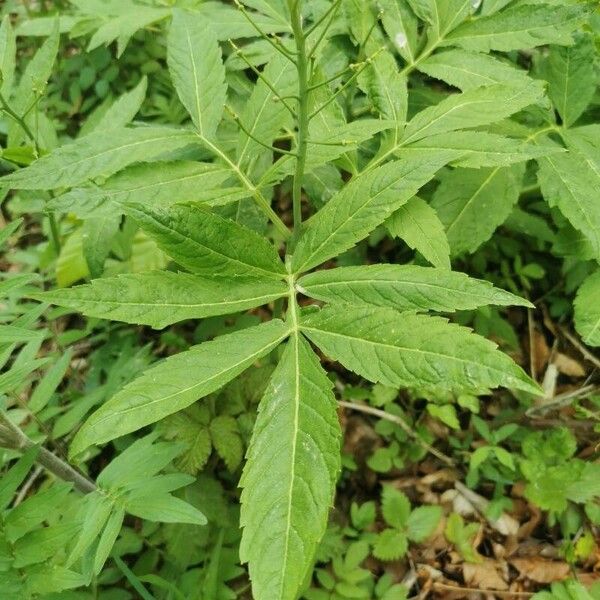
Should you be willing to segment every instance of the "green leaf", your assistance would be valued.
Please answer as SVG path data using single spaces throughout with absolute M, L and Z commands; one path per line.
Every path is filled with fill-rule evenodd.
M 130 274 L 94 280 L 89 284 L 30 295 L 36 299 L 76 310 L 84 315 L 150 326 L 159 329 L 181 320 L 234 313 L 268 303 L 287 294 L 287 287 L 283 282 L 247 278 L 237 279 L 215 279 L 182 273 L 158 271 L 146 273 Z
M 16 342 L 16 343 L 25 342 L 36 340 L 45 334 L 39 330 L 34 330 L 8 325 L 0 325 L 0 344 Z
M 595 48 L 591 35 L 580 35 L 574 45 L 565 47 L 557 46 L 551 47 L 543 73 L 545 78 L 549 83 L 548 93 L 565 126 L 569 127 L 578 119 L 587 107 L 595 93 L 597 86 L 594 68 Z
M 373 119 L 362 119 L 352 122 L 332 127 L 327 130 L 322 126 L 314 126 L 320 130 L 311 135 L 308 145 L 308 154 L 306 168 L 311 170 L 321 165 L 332 162 L 345 153 L 355 149 L 362 142 L 370 139 L 378 133 L 395 126 L 396 122 Z
M 18 229 L 23 222 L 23 218 L 19 218 L 5 225 L 0 232 L 0 246 L 4 245 L 7 241 Z
M 389 163 L 369 171 L 357 177 L 348 184 L 308 221 L 306 228 L 297 245 L 292 260 L 292 267 L 295 272 L 305 271 L 318 265 L 352 247 L 413 196 L 426 183 L 431 179 L 440 168 L 456 157 L 456 152 L 443 150 L 424 158 L 412 157 L 408 159 Z
M 82 231 L 82 246 L 83 252 L 88 268 L 91 277 L 100 277 L 104 270 L 104 264 L 109 255 L 114 238 L 119 231 L 122 216 L 117 210 L 112 212 L 90 217 L 84 221 Z
M 52 32 L 27 65 L 20 80 L 11 103 L 11 107 L 18 115 L 23 115 L 29 111 L 25 119 L 26 124 L 34 131 L 38 129 L 36 118 L 39 113 L 37 107 L 32 110 L 31 106 L 36 106 L 38 98 L 44 95 L 57 55 L 59 44 L 59 38 L 58 19 L 54 19 Z M 7 146 L 18 146 L 27 137 L 19 124 L 10 119 Z
M 67 568 L 72 566 L 96 540 L 104 528 L 110 516 L 114 506 L 114 500 L 99 491 L 96 491 L 87 495 L 85 499 L 85 513 L 83 517 L 83 525 L 76 542 L 70 553 L 66 563 Z
M 382 12 L 381 21 L 384 29 L 391 43 L 403 59 L 409 63 L 414 63 L 417 55 L 418 37 L 417 33 L 418 21 L 410 7 L 404 0 L 384 0 L 379 4 L 379 8 Z
M 78 524 L 71 522 L 61 523 L 47 527 L 43 527 L 30 532 L 16 541 L 14 546 L 15 558 L 12 566 L 16 569 L 20 569 L 35 564 L 43 562 L 47 562 L 66 546 L 77 532 Z
M 387 524 L 392 527 L 399 528 L 403 528 L 406 524 L 410 515 L 411 507 L 410 501 L 404 493 L 390 485 L 384 485 L 381 497 L 381 506 L 382 514 Z
M 25 479 L 36 460 L 39 450 L 38 446 L 35 446 L 25 452 L 23 455 L 0 480 L 0 509 L 5 510 L 11 502 L 14 494 L 18 488 Z
M 202 201 L 207 196 L 214 200 L 213 204 L 218 204 L 218 196 L 225 194 L 221 184 L 232 176 L 230 169 L 208 163 L 189 161 L 174 161 L 170 162 L 140 163 L 126 168 L 108 179 L 100 186 L 95 186 L 76 188 L 49 201 L 48 208 L 64 212 L 73 212 L 82 218 L 99 209 L 109 211 L 113 213 L 119 210 L 118 204 L 143 201 L 145 205 L 164 207 L 180 202 Z M 216 190 L 221 190 L 217 195 Z
M 494 287 L 489 282 L 471 278 L 464 274 L 444 269 L 406 265 L 377 264 L 368 266 L 346 267 L 318 271 L 300 278 L 297 285 L 300 292 L 316 299 L 328 302 L 357 305 L 364 305 L 395 308 L 399 310 L 407 310 L 451 312 L 457 310 L 467 310 L 487 305 L 513 305 L 532 306 L 529 302 L 514 295 Z
M 185 501 L 173 496 L 169 494 L 161 495 L 146 495 L 142 498 L 136 499 L 132 501 L 125 499 L 124 505 L 127 511 L 135 516 L 155 522 L 174 523 L 185 523 L 199 525 L 205 525 L 207 522 L 206 518 L 201 512 Z
M 210 21 L 214 32 L 218 37 L 219 41 L 226 41 L 230 39 L 257 37 L 257 32 L 253 25 L 243 16 L 239 10 L 232 6 L 215 1 L 207 1 L 200 4 L 197 10 L 204 18 Z M 263 32 L 268 33 L 286 32 L 290 30 L 289 24 L 283 22 L 279 19 L 275 20 L 269 16 L 258 13 L 251 13 L 253 22 L 260 27 Z
M 2 74 L 2 81 L 0 84 L 0 93 L 5 97 L 9 97 L 12 86 L 16 63 L 16 38 L 15 33 L 12 27 L 10 18 L 7 13 L 0 24 L 0 71 Z
M 278 319 L 267 323 L 222 336 L 173 356 L 155 366 L 127 385 L 108 401 L 87 420 L 74 438 L 71 448 L 71 454 L 76 455 L 91 445 L 105 442 L 157 421 L 192 404 L 197 400 L 215 391 L 242 372 L 257 360 L 270 352 L 289 334 L 288 326 Z
M 391 561 L 400 559 L 405 555 L 408 549 L 408 539 L 405 532 L 395 529 L 386 529 L 377 535 L 373 549 L 373 555 L 377 558 L 384 561 Z
M 155 22 L 165 18 L 171 13 L 169 9 L 146 6 L 131 2 L 123 2 L 116 13 L 106 15 L 104 22 L 100 25 L 91 38 L 87 48 L 88 53 L 103 45 L 108 45 L 115 41 L 117 42 L 117 58 L 120 58 L 131 38 L 138 30 L 142 29 Z M 102 14 L 103 10 L 96 5 L 92 8 L 90 16 L 97 17 L 98 13 Z
M 41 565 L 27 570 L 26 588 L 29 593 L 36 595 L 41 594 L 46 595 L 55 592 L 61 592 L 64 590 L 76 588 L 85 585 L 89 583 L 87 576 L 78 573 L 58 565 Z
M 600 260 L 600 205 L 596 200 L 595 195 L 600 186 L 600 164 L 575 149 L 571 149 L 568 153 L 547 156 L 538 160 L 539 165 L 538 178 L 544 197 L 552 207 L 557 207 L 575 229 L 581 232 L 589 242 L 596 258 Z
M 413 510 L 410 515 L 406 524 L 407 528 L 407 534 L 409 539 L 418 543 L 423 542 L 433 534 L 437 527 L 442 516 L 442 509 L 438 506 L 421 506 Z
M 600 346 L 600 304 L 598 300 L 600 297 L 600 271 L 596 271 L 595 273 L 587 278 L 579 289 L 574 303 L 575 311 L 575 322 L 576 328 L 585 343 L 592 346 Z
M 472 1 L 468 0 L 408 0 L 412 8 L 419 17 L 432 25 L 433 31 L 428 32 L 429 37 L 435 42 L 444 37 L 453 29 L 465 19 L 472 9 Z
M 439 52 L 433 54 L 418 64 L 418 69 L 430 76 L 443 81 L 464 91 L 493 84 L 505 84 L 516 88 L 530 85 L 531 81 L 526 71 L 516 68 L 513 64 L 482 53 L 470 52 L 458 48 Z
M 448 541 L 454 544 L 458 552 L 467 562 L 478 563 L 482 561 L 481 557 L 473 546 L 474 539 L 479 529 L 479 524 L 473 523 L 465 525 L 461 516 L 453 511 L 448 517 L 444 533 Z
M 521 140 L 482 131 L 457 131 L 455 132 L 433 135 L 410 145 L 402 150 L 402 155 L 410 157 L 411 150 L 415 148 L 420 150 L 427 149 L 433 152 L 443 149 L 462 151 L 462 155 L 452 163 L 457 166 L 473 168 L 504 166 L 565 151 L 556 145 L 531 144 Z
M 572 41 L 571 33 L 579 28 L 589 10 L 585 5 L 577 6 L 553 6 L 549 4 L 525 5 L 512 6 L 501 12 L 464 23 L 447 36 L 445 44 L 457 44 L 466 49 L 487 52 L 491 50 L 509 51 L 549 44 L 569 45 Z
M 326 308 L 317 313 L 306 316 L 302 322 L 302 329 L 325 354 L 370 381 L 394 387 L 457 391 L 486 389 L 502 386 L 539 394 L 539 388 L 508 356 L 498 351 L 495 344 L 470 332 L 467 328 L 449 323 L 443 318 L 403 313 L 388 308 L 360 308 L 347 305 L 341 310 L 337 307 Z
M 389 217 L 385 224 L 391 236 L 403 239 L 407 245 L 421 253 L 430 263 L 439 268 L 450 269 L 450 251 L 443 225 L 434 209 L 430 207 L 428 203 L 415 195 L 408 202 Z
M 384 52 L 373 58 L 371 62 L 358 79 L 360 85 L 381 117 L 395 122 L 399 131 L 405 122 L 407 111 L 407 81 L 405 76 L 400 74 L 397 64 L 391 53 Z
M 525 488 L 525 496 L 543 510 L 549 510 L 560 513 L 566 509 L 569 501 L 579 503 L 583 503 L 600 496 L 600 465 L 583 461 L 583 460 L 574 459 L 566 463 L 544 469 L 539 469 L 534 472 L 534 477 Z
M 94 574 L 98 575 L 101 571 L 105 563 L 108 558 L 116 540 L 121 530 L 125 515 L 124 511 L 119 508 L 115 508 L 112 512 L 101 535 L 95 555 L 94 560 Z
M 150 207 L 135 203 L 130 203 L 124 208 L 156 242 L 160 248 L 178 263 L 195 273 L 213 276 L 246 276 L 280 278 L 286 275 L 285 266 L 281 261 L 275 248 L 266 238 L 234 222 L 199 208 L 176 206 L 164 209 Z
M 500 167 L 485 169 L 456 169 L 442 175 L 440 184 L 433 196 L 431 204 L 444 225 L 452 256 L 474 251 L 491 237 L 494 232 L 507 218 L 518 200 L 522 185 L 524 165 L 516 165 L 512 167 Z
M 227 91 L 225 80 L 225 70 L 219 45 L 210 23 L 198 13 L 175 8 L 168 38 L 168 65 L 171 76 L 179 97 L 191 116 L 193 121 L 201 136 L 210 140 L 214 137 L 223 113 Z
M 533 80 L 528 85 L 517 88 L 502 84 L 494 84 L 451 95 L 434 106 L 425 109 L 420 112 L 407 124 L 402 141 L 404 146 L 432 135 L 481 126 L 499 121 L 542 99 L 544 90 L 541 83 Z
M 236 161 L 237 167 L 254 176 L 260 175 L 272 162 L 272 152 L 255 140 L 260 140 L 263 144 L 271 145 L 285 123 L 292 118 L 282 102 L 275 102 L 273 88 L 282 97 L 289 96 L 297 93 L 297 72 L 293 64 L 285 57 L 277 52 L 262 72 L 263 77 L 256 83 L 240 117 L 241 122 L 246 130 L 239 129 L 236 152 Z M 270 86 L 266 84 L 263 78 L 269 82 Z
M 5 521 L 5 528 L 7 539 L 13 542 L 46 521 L 50 511 L 54 510 L 56 506 L 61 506 L 72 489 L 73 484 L 59 483 L 55 483 L 49 488 L 41 490 L 25 499 L 22 503 L 11 509 L 6 516 Z
M 56 272 L 56 280 L 58 287 L 65 287 L 89 276 L 89 269 L 83 253 L 83 229 L 78 227 L 66 240 L 62 246 L 55 266 Z
M 198 143 L 198 137 L 190 131 L 165 127 L 148 126 L 144 127 L 128 128 L 92 133 L 58 149 L 38 160 L 30 166 L 0 179 L 0 184 L 16 189 L 50 189 L 76 185 L 94 177 L 110 175 L 134 162 L 152 160 L 164 154 Z
M 38 412 L 47 405 L 63 378 L 73 357 L 73 350 L 69 347 L 62 355 L 44 374 L 42 378 L 31 395 L 27 404 L 27 408 L 34 414 Z
M 259 412 L 241 482 L 242 494 L 241 524 L 244 528 L 240 552 L 243 561 L 248 562 L 254 595 L 257 599 L 282 600 L 296 600 L 312 564 L 317 545 L 326 529 L 328 511 L 332 501 L 340 465 L 340 431 L 332 385 L 307 342 L 296 333 L 288 343 L 259 408 Z
M 229 471 L 234 472 L 241 462 L 243 455 L 243 447 L 239 429 L 237 422 L 234 418 L 228 415 L 221 415 L 212 420 L 210 424 L 210 431 L 212 442 L 217 452 L 225 463 Z
M 110 107 L 99 121 L 94 126 L 93 131 L 105 131 L 111 129 L 121 129 L 130 123 L 138 113 L 146 96 L 147 86 L 147 77 L 143 76 L 138 84 L 132 90 L 121 95 Z

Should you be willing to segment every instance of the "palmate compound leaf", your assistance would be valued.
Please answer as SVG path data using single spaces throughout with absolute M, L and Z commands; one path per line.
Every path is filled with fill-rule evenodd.
M 463 327 L 448 323 L 444 318 L 404 313 L 388 308 L 355 307 L 348 305 L 330 307 L 304 317 L 300 328 L 325 354 L 370 381 L 394 387 L 446 390 L 450 391 L 483 390 L 501 386 L 539 394 L 541 389 L 508 356 L 498 351 L 495 344 Z
M 77 185 L 96 176 L 108 176 L 135 162 L 149 161 L 169 152 L 199 143 L 198 136 L 188 130 L 164 127 L 148 126 L 105 131 L 90 134 L 56 150 L 38 160 L 30 166 L 1 178 L 0 183 L 13 189 L 37 189 L 44 190 Z
M 587 278 L 579 289 L 574 303 L 575 311 L 575 325 L 578 332 L 586 344 L 593 346 L 600 346 L 600 271 L 597 271 Z
M 387 307 L 404 310 L 451 312 L 455 310 L 467 310 L 487 305 L 513 305 L 532 306 L 529 302 L 510 293 L 494 287 L 489 282 L 472 278 L 462 273 L 441 269 L 408 265 L 377 264 L 367 266 L 343 267 L 311 273 L 299 279 L 296 289 L 310 297 L 330 303 Z
M 109 400 L 86 421 L 73 440 L 71 454 L 76 455 L 91 445 L 105 442 L 155 422 L 190 405 L 199 399 L 217 390 L 276 347 L 289 335 L 289 326 L 280 320 L 275 319 L 270 322 L 222 336 L 194 347 L 189 350 L 173 356 L 153 367 L 127 385 Z
M 431 179 L 439 169 L 459 155 L 456 151 L 441 150 L 438 152 L 389 163 L 356 177 L 307 222 L 307 226 L 296 247 L 292 260 L 292 267 L 295 272 L 302 272 L 310 269 L 350 248 L 362 239 L 407 201 L 426 183 Z
M 490 50 L 510 51 L 533 47 L 550 43 L 567 45 L 572 42 L 572 34 L 582 23 L 588 11 L 586 4 L 567 6 L 554 6 L 550 4 L 518 4 L 495 14 L 466 22 L 453 31 L 443 43 L 451 45 L 459 45 L 466 49 L 486 52 Z
M 273 600 L 295 600 L 312 564 L 316 547 L 326 529 L 328 510 L 333 500 L 335 485 L 340 466 L 340 441 L 341 435 L 331 383 L 308 343 L 297 333 L 292 336 L 274 373 L 261 403 L 241 482 L 242 494 L 241 524 L 244 528 L 240 551 L 241 560 L 248 562 L 255 598 Z
M 280 279 L 286 275 L 285 267 L 280 259 L 274 246 L 264 237 L 241 225 L 200 208 L 177 206 L 166 208 L 149 207 L 138 203 L 127 203 L 124 210 L 137 221 L 140 226 L 158 245 L 161 249 L 178 263 L 195 273 L 211 276 L 245 276 Z
M 284 283 L 270 279 L 246 278 L 214 278 L 164 271 L 155 271 L 146 273 L 128 274 L 94 280 L 89 284 L 30 295 L 35 299 L 73 309 L 85 315 L 130 323 L 147 325 L 159 329 L 182 320 L 229 314 L 262 305 L 286 295 L 288 289 Z
M 188 111 L 200 135 L 209 139 L 213 138 L 223 113 L 226 100 L 227 86 L 225 82 L 225 68 L 223 64 L 221 52 L 216 36 L 209 21 L 196 12 L 175 9 L 168 38 L 167 53 L 167 60 L 170 74 L 180 99 Z

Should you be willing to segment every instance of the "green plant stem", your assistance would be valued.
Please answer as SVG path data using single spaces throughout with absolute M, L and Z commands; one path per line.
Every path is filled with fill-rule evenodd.
M 0 427 L 0 439 L 2 444 L 9 448 L 20 452 L 24 452 L 34 447 L 39 447 L 39 452 L 37 458 L 37 462 L 46 469 L 57 477 L 64 481 L 73 483 L 75 488 L 79 491 L 85 494 L 96 491 L 96 485 L 90 480 L 76 470 L 76 469 L 44 447 L 39 446 L 22 431 L 19 426 L 12 422 L 6 413 L 0 412 L 0 419 L 2 423 Z
M 296 156 L 296 165 L 293 183 L 293 217 L 294 229 L 292 242 L 295 243 L 300 233 L 302 222 L 302 185 L 305 171 L 308 143 L 309 105 L 309 61 L 306 50 L 306 38 L 303 30 L 300 0 L 290 0 L 291 21 L 297 52 L 296 64 L 298 73 L 298 127 Z
M 259 189 L 255 186 L 251 182 L 234 162 L 217 146 L 205 137 L 198 134 L 203 143 L 226 163 L 233 170 L 240 181 L 253 197 L 259 207 L 271 221 L 277 230 L 278 230 L 285 240 L 288 240 L 291 236 L 289 229 L 272 208 L 269 202 L 264 196 Z
M 3 95 L 0 92 L 0 109 L 4 112 L 16 122 L 20 126 L 23 131 L 33 144 L 36 158 L 39 156 L 39 149 L 36 138 L 30 128 L 25 121 L 24 117 L 20 117 L 9 105 Z
M 60 254 L 61 246 L 59 229 L 55 214 L 51 211 L 48 215 L 50 227 L 52 242 L 55 252 L 57 256 Z

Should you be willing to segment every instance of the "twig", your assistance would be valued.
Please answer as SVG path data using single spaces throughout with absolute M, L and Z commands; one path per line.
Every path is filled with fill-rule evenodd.
M 41 466 L 37 466 L 33 471 L 26 481 L 21 487 L 13 503 L 13 507 L 17 506 L 24 500 L 32 486 L 40 475 L 43 473 L 43 469 Z
M 96 490 L 96 484 L 88 479 L 69 464 L 51 452 L 43 446 L 39 446 L 39 452 L 37 458 L 38 463 L 59 478 L 65 481 L 73 483 L 76 489 L 83 493 L 90 493 Z M 0 438 L 5 445 L 20 452 L 24 452 L 38 445 L 25 434 L 18 425 L 12 422 L 12 421 L 5 412 L 0 412 L 0 419 L 4 425 L 0 432 Z
M 389 421 L 399 426 L 408 436 L 414 440 L 423 448 L 449 466 L 456 466 L 454 460 L 426 442 L 400 417 L 379 409 L 365 405 L 340 400 L 338 403 L 342 407 L 372 415 Z
M 508 598 L 516 596 L 517 597 L 522 597 L 529 598 L 533 596 L 534 592 L 526 592 L 508 591 L 488 589 L 457 586 L 437 582 L 433 582 L 433 587 L 443 590 L 452 591 L 458 591 L 467 593 L 490 594 Z
M 535 381 L 537 381 L 536 359 L 535 338 L 535 326 L 532 309 L 527 310 L 528 327 L 529 343 L 530 365 L 530 372 L 531 378 Z
M 585 347 L 578 339 L 562 326 L 557 325 L 559 331 L 583 356 L 597 368 L 600 369 L 600 360 Z

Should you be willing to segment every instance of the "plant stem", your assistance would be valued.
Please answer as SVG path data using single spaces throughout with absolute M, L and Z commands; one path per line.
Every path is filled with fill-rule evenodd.
M 61 247 L 59 227 L 54 212 L 50 212 L 48 215 L 49 219 L 52 242 L 57 257 L 60 253 Z
M 300 233 L 302 221 L 302 209 L 301 205 L 302 185 L 305 172 L 308 142 L 309 108 L 309 61 L 306 50 L 306 39 L 302 24 L 301 5 L 301 0 L 289 0 L 290 8 L 292 29 L 296 46 L 297 56 L 296 63 L 298 74 L 298 128 L 296 157 L 296 165 L 293 183 L 293 219 L 294 227 L 292 243 L 296 242 Z
M 39 157 L 39 149 L 36 138 L 24 119 L 24 117 L 20 117 L 9 105 L 3 95 L 0 92 L 0 109 L 8 115 L 20 126 L 23 131 L 33 144 L 36 158 Z
M 435 456 L 449 466 L 456 466 L 454 460 L 438 450 L 434 447 L 423 440 L 413 428 L 400 417 L 379 409 L 371 407 L 367 405 L 359 404 L 340 400 L 338 403 L 342 407 L 378 417 L 389 421 L 397 425 L 412 439 L 428 452 Z
M 255 186 L 251 182 L 234 162 L 229 158 L 225 152 L 207 138 L 198 134 L 203 143 L 218 156 L 233 170 L 240 181 L 253 197 L 260 208 L 271 221 L 277 230 L 278 230 L 285 240 L 289 239 L 290 235 L 290 231 L 285 224 L 279 217 L 272 208 L 269 202 L 264 196 L 259 189 Z
M 39 447 L 39 453 L 37 457 L 38 463 L 57 477 L 65 481 L 73 483 L 76 489 L 84 494 L 96 491 L 96 485 L 90 480 L 76 470 L 76 469 L 44 447 Z M 6 413 L 0 411 L 0 419 L 4 425 L 1 426 L 0 437 L 2 441 L 7 447 L 21 452 L 24 452 L 38 445 L 25 434 L 18 425 L 12 422 Z

